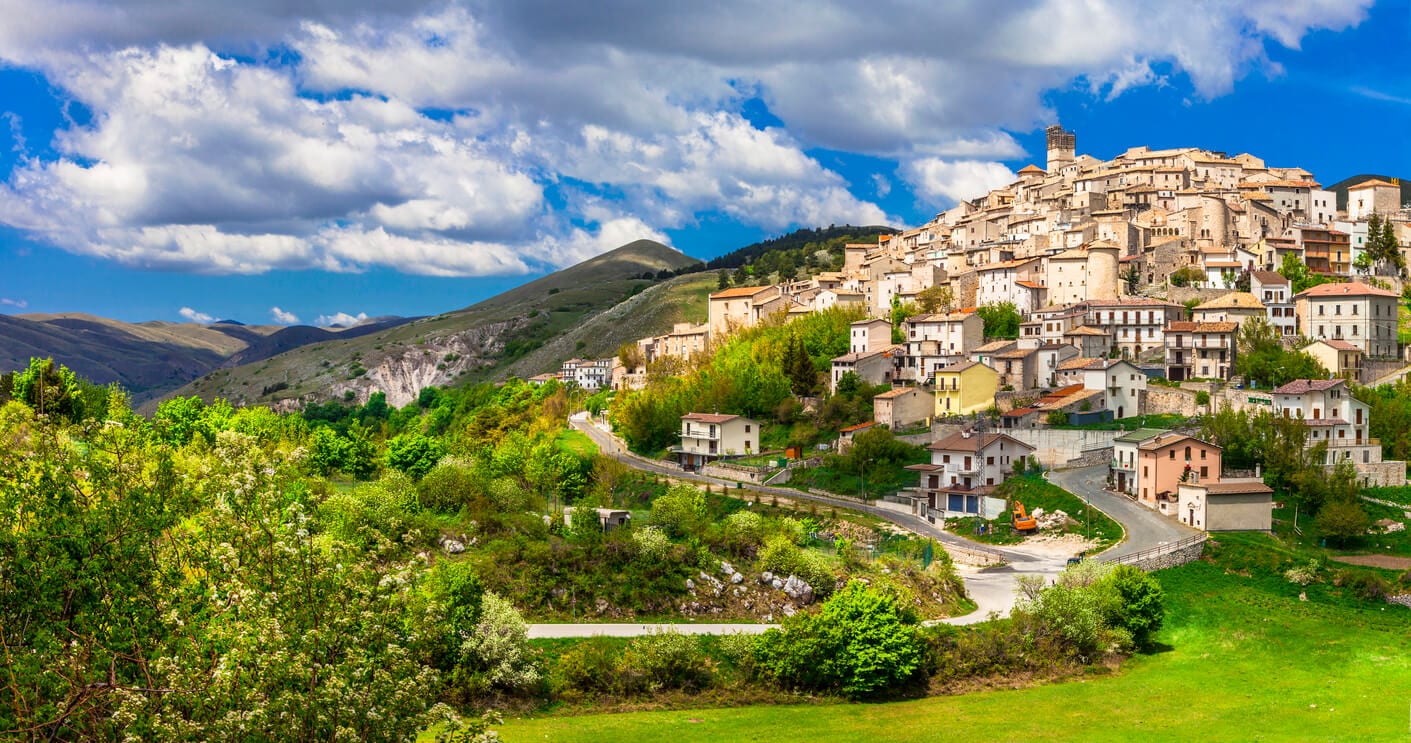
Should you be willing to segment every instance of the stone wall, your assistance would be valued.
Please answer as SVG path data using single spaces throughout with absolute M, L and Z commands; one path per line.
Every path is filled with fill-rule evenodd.
M 1203 406 L 1197 405 L 1195 401 L 1196 393 L 1188 390 L 1171 388 L 1157 385 L 1150 385 L 1147 390 L 1145 414 L 1151 415 L 1162 414 L 1179 414 L 1185 416 L 1195 416 L 1204 412 Z
M 1076 458 L 1068 460 L 1065 466 L 1070 467 L 1082 467 L 1109 464 L 1114 460 L 1113 446 L 1109 446 L 1086 451 L 1080 456 Z
M 761 482 L 774 472 L 773 468 L 769 468 L 727 464 L 718 462 L 714 462 L 704 466 L 701 471 L 703 475 L 725 479 L 749 482 Z
M 1203 553 L 1205 541 L 1201 540 L 1197 542 L 1174 549 L 1157 551 L 1151 554 L 1144 555 L 1139 559 L 1135 560 L 1119 559 L 1112 561 L 1133 565 L 1145 571 L 1150 571 L 1181 566 L 1199 559 Z
M 1110 431 L 1036 429 L 1018 429 L 1008 432 L 1013 437 L 1036 448 L 1033 456 L 1046 467 L 1067 466 L 1068 461 L 1080 458 L 1090 451 L 1111 448 L 1113 440 L 1121 432 Z M 1102 462 L 1110 461 L 1110 456 Z
M 1405 461 L 1397 461 L 1393 460 L 1373 463 L 1354 462 L 1358 480 L 1366 487 L 1379 487 L 1402 486 L 1407 484 L 1406 465 Z M 1327 467 L 1330 476 L 1334 468 Z

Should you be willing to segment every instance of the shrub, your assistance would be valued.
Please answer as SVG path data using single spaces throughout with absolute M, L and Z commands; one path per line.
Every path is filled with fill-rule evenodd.
M 1359 598 L 1370 601 L 1378 601 L 1383 600 L 1392 593 L 1391 586 L 1387 581 L 1379 576 L 1369 572 L 1349 570 L 1340 570 L 1333 576 L 1333 584 L 1348 589 Z
M 1305 566 L 1296 566 L 1289 569 L 1284 572 L 1285 579 L 1292 583 L 1302 586 L 1306 586 L 1316 581 L 1319 568 L 1317 561 L 1311 561 Z
M 633 530 L 632 537 L 636 556 L 640 559 L 647 561 L 658 561 L 665 557 L 670 547 L 670 541 L 662 530 L 657 528 L 649 527 Z
M 651 522 L 667 531 L 671 536 L 682 537 L 699 525 L 706 515 L 705 499 L 701 491 L 691 485 L 674 485 L 652 503 L 651 514 Z
M 540 671 L 531 660 L 525 621 L 510 603 L 492 592 L 484 592 L 481 598 L 480 617 L 473 631 L 464 640 L 460 648 L 463 670 L 471 675 L 474 685 L 511 691 L 523 690 L 537 683 L 540 677 Z
M 386 462 L 388 466 L 406 473 L 415 479 L 419 479 L 429 472 L 445 454 L 445 447 L 439 440 L 420 434 L 408 434 L 397 435 L 387 443 Z
M 923 674 L 922 653 L 915 625 L 905 620 L 893 598 L 855 581 L 826 601 L 818 614 L 798 614 L 784 620 L 782 629 L 771 630 L 758 638 L 756 650 L 761 669 L 784 685 L 797 688 L 824 691 L 836 691 L 853 698 L 867 697 L 896 687 Z
M 1196 392 L 1195 401 L 1197 405 L 1206 406 L 1210 404 L 1210 396 L 1208 391 L 1201 390 Z
M 559 657 L 557 670 L 565 686 L 578 691 L 612 693 L 622 690 L 624 678 L 620 676 L 622 654 L 618 645 L 606 637 L 593 637 L 578 643 Z
M 1165 614 L 1164 591 L 1158 580 L 1151 575 L 1131 565 L 1117 565 L 1097 584 L 1111 589 L 1116 592 L 1117 601 L 1114 605 L 1116 612 L 1107 622 L 1109 626 L 1130 633 L 1131 642 L 1140 648 L 1150 647 L 1151 638 L 1163 623 Z
M 654 633 L 637 638 L 630 645 L 630 654 L 645 678 L 647 687 L 652 691 L 667 689 L 699 690 L 709 686 L 713 673 L 713 663 L 703 652 L 698 638 L 669 630 Z
M 423 508 L 445 513 L 455 513 L 474 500 L 483 499 L 485 495 L 484 489 L 469 463 L 463 460 L 448 459 L 443 461 L 426 473 L 417 485 L 420 504 Z

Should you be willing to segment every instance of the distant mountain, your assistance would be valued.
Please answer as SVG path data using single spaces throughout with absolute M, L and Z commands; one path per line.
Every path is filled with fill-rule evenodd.
M 1380 180 L 1400 185 L 1401 204 L 1411 203 L 1411 180 L 1382 175 L 1366 174 L 1361 174 L 1346 178 L 1330 186 L 1325 186 L 1326 190 L 1335 192 L 1337 209 L 1345 210 L 1347 205 L 1349 188 L 1370 180 Z
M 885 226 L 872 226 L 860 227 L 848 225 L 836 226 L 825 228 L 805 228 L 777 237 L 755 243 L 732 251 L 708 262 L 707 269 L 714 270 L 723 268 L 732 269 L 752 262 L 769 252 L 795 250 L 812 244 L 817 248 L 822 248 L 825 244 L 842 238 L 859 241 L 874 241 L 878 235 L 894 233 L 900 230 Z
M 554 368 L 571 356 L 611 354 L 621 342 L 669 329 L 671 322 L 705 318 L 705 296 L 714 286 L 714 275 L 691 274 L 673 277 L 703 267 L 703 263 L 661 243 L 641 240 L 514 288 L 466 308 L 397 325 L 363 324 L 325 340 L 303 329 L 289 328 L 288 341 L 297 347 L 263 358 L 263 352 L 274 350 L 285 338 L 268 336 L 249 363 L 213 371 L 174 393 L 209 398 L 222 397 L 239 404 L 263 403 L 282 408 L 335 399 L 366 400 L 373 391 L 384 391 L 390 404 L 401 406 L 415 400 L 422 388 L 485 380 L 499 380 L 514 374 L 529 375 Z M 639 295 L 661 297 L 661 302 L 632 302 L 638 310 L 605 324 L 604 313 Z
M 279 326 L 249 326 L 227 321 L 209 324 L 161 322 L 129 323 L 82 314 L 54 314 L 0 315 L 0 372 L 24 368 L 32 357 L 50 357 L 97 384 L 119 383 L 133 395 L 134 401 L 139 403 L 160 397 L 236 358 L 251 362 L 294 347 L 287 334 L 298 329 Z M 339 335 L 311 328 L 318 336 L 309 342 Z

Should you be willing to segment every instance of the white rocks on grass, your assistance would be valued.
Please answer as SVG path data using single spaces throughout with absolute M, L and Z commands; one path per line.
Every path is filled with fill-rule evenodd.
M 796 576 L 790 575 L 783 584 L 782 589 L 786 595 L 802 604 L 806 604 L 811 603 L 814 597 L 814 589 L 806 582 Z
M 443 539 L 441 543 L 443 550 L 449 554 L 459 554 L 465 552 L 466 547 L 464 543 L 458 540 L 452 539 Z

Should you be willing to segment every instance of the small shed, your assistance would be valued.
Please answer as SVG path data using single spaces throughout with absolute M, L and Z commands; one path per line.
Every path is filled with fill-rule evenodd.
M 593 509 L 603 532 L 608 532 L 630 525 L 632 515 L 626 510 L 599 507 Z M 574 514 L 581 509 L 574 507 L 565 507 L 563 515 L 564 526 L 571 528 Z

